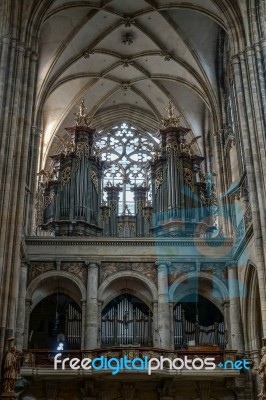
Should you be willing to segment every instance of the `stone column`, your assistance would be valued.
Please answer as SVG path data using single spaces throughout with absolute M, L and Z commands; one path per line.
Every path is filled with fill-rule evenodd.
M 230 309 L 230 318 L 231 336 L 231 340 L 232 348 L 240 354 L 244 354 L 244 343 L 243 334 L 241 313 L 240 304 L 240 295 L 238 277 L 237 269 L 237 265 L 233 264 L 227 266 L 228 270 L 228 285 L 229 289 Z
M 263 176 L 265 171 L 265 167 L 264 156 L 260 159 L 261 152 L 266 152 L 263 145 L 258 146 L 261 137 L 256 137 L 262 129 L 255 127 L 256 122 L 256 118 L 250 118 L 252 106 L 252 96 L 253 86 L 256 86 L 253 75 L 247 69 L 247 65 L 244 54 L 238 54 L 232 58 L 231 62 L 234 75 L 234 80 L 236 93 L 237 109 L 238 116 L 241 121 L 240 127 L 240 133 L 243 144 L 243 152 L 245 159 L 245 167 L 246 167 L 250 201 L 252 213 L 254 236 L 254 241 L 256 261 L 256 266 L 258 274 L 263 332 L 263 336 L 266 336 L 266 314 L 265 267 L 266 253 L 265 246 L 266 240 L 265 217 L 265 200 L 264 196 L 265 188 Z
M 27 280 L 27 275 L 29 264 L 29 262 L 25 261 L 21 264 L 20 276 L 19 285 L 18 307 L 17 311 L 16 332 L 16 341 L 17 351 L 21 351 L 23 347 L 24 326 L 25 320 L 25 300 L 26 296 Z
M 30 317 L 32 301 L 31 299 L 26 299 L 25 302 L 25 316 L 24 333 L 23 344 L 23 348 L 27 349 L 28 348 L 29 336 L 29 329 Z
M 35 207 L 37 186 L 37 182 L 36 175 L 38 170 L 39 170 L 38 166 L 39 158 L 39 150 L 40 146 L 41 138 L 43 131 L 37 127 L 33 126 L 31 128 L 32 143 L 31 141 L 32 150 L 31 159 L 29 160 L 30 164 L 28 182 L 30 192 L 28 193 L 27 200 L 25 208 L 25 230 L 26 234 L 30 235 L 34 232 L 36 227 L 35 222 Z
M 87 296 L 86 307 L 85 330 L 85 349 L 92 349 L 97 348 L 98 328 L 98 298 L 97 300 L 98 294 L 98 272 L 99 264 L 95 262 L 93 263 L 87 263 L 88 274 L 87 277 Z
M 0 319 L 0 365 L 2 365 L 2 357 L 6 337 L 15 335 L 17 302 L 19 291 L 19 282 L 18 277 L 20 273 L 21 259 L 21 238 L 23 226 L 25 190 L 29 149 L 30 128 L 33 118 L 36 90 L 35 91 L 38 55 L 34 52 L 38 39 L 36 34 L 34 38 L 29 35 L 22 40 L 19 32 L 15 30 L 16 22 L 18 15 L 13 7 L 8 7 L 14 13 L 5 20 L 12 22 L 14 29 L 12 34 L 0 40 L 0 74 L 2 78 L 0 86 L 0 91 L 6 94 L 0 98 L 0 114 L 4 118 L 0 118 L 1 139 L 0 160 L 0 176 L 2 195 L 0 209 L 1 230 L 0 235 L 0 279 L 2 283 L 0 291 L 1 314 Z
M 166 261 L 158 261 L 156 264 L 158 268 L 158 334 L 160 343 L 159 348 L 169 349 L 171 348 L 170 325 L 171 327 L 170 318 L 169 298 L 168 283 L 168 268 L 170 265 L 170 263 Z

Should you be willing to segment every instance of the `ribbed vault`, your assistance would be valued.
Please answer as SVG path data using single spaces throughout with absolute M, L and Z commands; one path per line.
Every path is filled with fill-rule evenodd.
M 174 0 L 141 0 L 81 1 L 75 0 L 69 1 L 57 0 L 53 2 L 43 2 L 43 20 L 40 32 L 39 49 L 40 55 L 37 88 L 36 126 L 43 126 L 42 165 L 44 165 L 48 155 L 57 152 L 65 136 L 64 127 L 73 125 L 73 113 L 77 111 L 76 107 L 84 96 L 88 114 L 93 117 L 93 125 L 99 129 L 108 129 L 116 122 L 128 119 L 140 130 L 156 131 L 160 125 L 160 119 L 165 113 L 165 107 L 171 98 L 181 118 L 181 124 L 190 128 L 193 135 L 202 137 L 198 142 L 199 150 L 203 151 L 204 136 L 210 131 L 215 133 L 219 129 L 221 120 L 217 79 L 217 62 L 218 40 L 221 30 L 230 33 L 232 40 L 232 46 L 236 46 L 241 17 L 238 7 L 225 0 L 191 0 L 190 2 Z

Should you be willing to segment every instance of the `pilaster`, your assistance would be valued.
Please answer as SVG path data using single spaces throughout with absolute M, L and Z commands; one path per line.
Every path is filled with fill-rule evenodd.
M 91 263 L 87 262 L 87 290 L 86 308 L 85 329 L 85 349 L 92 349 L 97 348 L 98 336 L 98 278 L 98 274 L 99 262 L 93 262 Z
M 25 260 L 26 261 L 22 261 L 21 266 L 19 284 L 19 290 L 18 303 L 17 314 L 16 335 L 16 342 L 17 350 L 22 352 L 23 344 L 24 329 L 25 317 L 26 304 L 25 302 L 26 294 L 27 280 L 27 276 L 28 272 L 29 262 Z
M 168 281 L 168 269 L 170 265 L 170 261 L 157 261 L 156 265 L 158 269 L 158 325 L 158 335 L 160 339 L 160 348 L 171 349 L 171 339 L 170 332 L 171 328 L 170 317 L 169 294 Z
M 237 268 L 236 264 L 232 263 L 227 265 L 228 271 L 228 284 L 229 288 L 230 310 L 229 308 L 230 316 L 231 343 L 233 349 L 238 351 L 239 354 L 244 354 L 245 349 L 244 346 L 244 342 L 241 312 L 240 303 L 240 294 L 238 277 Z

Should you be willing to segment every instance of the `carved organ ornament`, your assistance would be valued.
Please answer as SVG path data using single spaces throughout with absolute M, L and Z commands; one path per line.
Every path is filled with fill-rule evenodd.
M 217 203 L 214 182 L 214 174 L 208 172 L 204 174 L 201 167 L 204 158 L 195 153 L 193 146 L 198 137 L 189 142 L 186 137 L 190 130 L 180 125 L 180 117 L 175 116 L 173 104 L 170 102 L 167 108 L 167 116 L 162 119 L 162 127 L 156 136 L 148 132 L 140 132 L 128 123 L 120 123 L 108 132 L 98 132 L 91 127 L 91 119 L 85 112 L 86 108 L 82 99 L 78 113 L 75 113 L 75 126 L 66 129 L 67 135 L 62 153 L 51 156 L 51 171 L 40 171 L 39 175 L 38 192 L 36 198 L 36 222 L 38 227 L 54 236 L 96 236 L 131 237 L 167 236 L 184 237 L 211 237 L 215 229 L 215 216 L 217 212 Z

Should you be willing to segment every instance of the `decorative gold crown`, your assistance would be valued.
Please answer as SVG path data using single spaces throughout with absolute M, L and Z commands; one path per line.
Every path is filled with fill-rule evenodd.
M 170 126 L 178 127 L 180 124 L 180 118 L 182 117 L 178 116 L 178 117 L 174 115 L 174 112 L 175 108 L 171 100 L 170 100 L 167 107 L 165 109 L 167 112 L 167 117 L 163 117 L 161 121 L 162 125 L 162 128 L 166 128 Z

